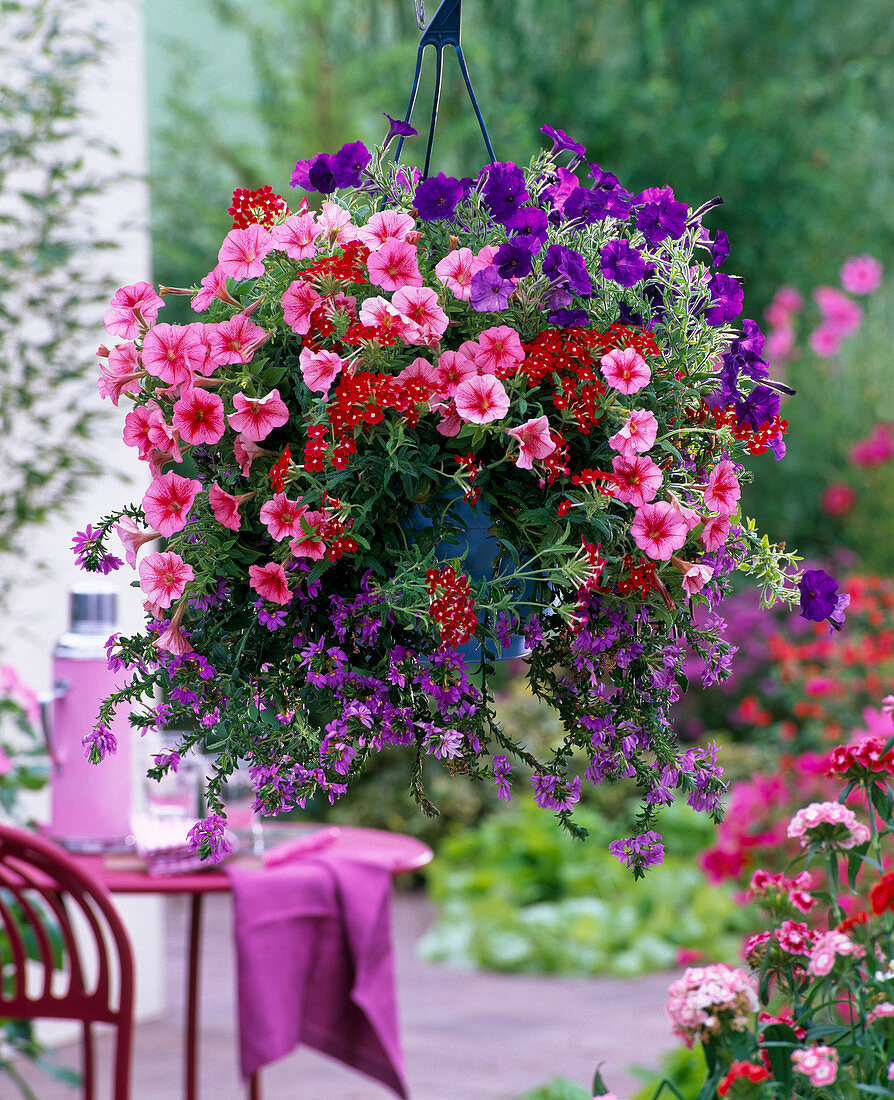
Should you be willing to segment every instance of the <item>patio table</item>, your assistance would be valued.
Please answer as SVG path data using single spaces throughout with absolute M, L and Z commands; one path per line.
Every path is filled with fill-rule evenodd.
M 231 892 L 231 881 L 226 872 L 218 868 L 165 876 L 150 875 L 143 860 L 131 854 L 80 854 L 73 857 L 82 867 L 106 886 L 110 893 L 133 894 L 183 895 L 190 897 L 190 908 L 186 984 L 187 995 L 184 1029 L 184 1100 L 198 1100 L 198 1042 L 199 1020 L 198 990 L 199 986 L 202 903 L 206 894 Z M 327 850 L 386 867 L 394 876 L 422 869 L 432 858 L 433 852 L 425 843 L 411 836 L 357 826 L 339 826 L 339 834 L 327 844 Z M 264 830 L 265 846 L 270 847 L 296 839 L 313 831 L 303 824 L 273 826 Z M 263 862 L 260 856 L 236 854 L 231 860 L 243 866 L 261 867 Z M 249 1100 L 260 1100 L 260 1082 L 257 1072 L 248 1081 Z

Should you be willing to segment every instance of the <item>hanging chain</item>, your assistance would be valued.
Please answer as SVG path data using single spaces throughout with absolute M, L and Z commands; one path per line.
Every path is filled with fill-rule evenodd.
M 414 0 L 417 25 L 420 30 L 425 31 L 427 22 L 426 17 L 424 0 Z

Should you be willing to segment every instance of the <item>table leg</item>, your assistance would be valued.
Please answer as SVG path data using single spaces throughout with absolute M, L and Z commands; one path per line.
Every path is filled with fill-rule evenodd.
M 185 1100 L 198 1100 L 197 1082 L 198 1066 L 198 1005 L 199 953 L 203 896 L 199 893 L 193 893 L 191 897 L 187 986 L 187 996 L 185 1032 L 184 1087 Z
M 249 1083 L 249 1100 L 262 1100 L 261 1096 L 260 1077 L 259 1073 L 256 1073 L 251 1076 Z

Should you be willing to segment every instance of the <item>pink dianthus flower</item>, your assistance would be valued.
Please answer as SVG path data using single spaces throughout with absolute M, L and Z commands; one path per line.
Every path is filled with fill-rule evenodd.
M 846 849 L 865 843 L 869 838 L 869 829 L 858 822 L 853 811 L 839 802 L 826 801 L 812 803 L 798 811 L 791 819 L 787 828 L 787 837 L 798 839 L 802 847 L 806 847 L 816 841 L 829 843 L 839 848 Z
M 791 1059 L 795 1071 L 807 1076 L 811 1084 L 817 1087 L 833 1084 L 836 1079 L 838 1066 L 838 1053 L 835 1048 L 827 1045 L 818 1045 L 806 1050 L 801 1049 L 792 1052 Z

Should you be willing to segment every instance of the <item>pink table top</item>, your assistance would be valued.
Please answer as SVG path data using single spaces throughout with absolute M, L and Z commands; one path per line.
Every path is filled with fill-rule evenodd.
M 111 893 L 199 894 L 228 892 L 231 888 L 229 877 L 223 869 L 209 865 L 209 870 L 168 876 L 149 875 L 143 860 L 135 854 L 92 855 L 78 854 L 71 857 L 81 866 L 104 884 Z M 421 869 L 431 861 L 434 853 L 425 843 L 408 835 L 355 826 L 338 826 L 339 835 L 322 850 L 381 864 L 396 875 Z M 265 838 L 269 837 L 268 848 L 329 827 L 304 825 L 296 823 L 265 827 Z M 243 866 L 262 866 L 262 857 L 236 854 L 232 860 Z

